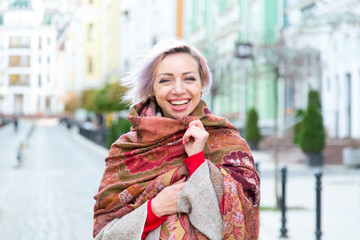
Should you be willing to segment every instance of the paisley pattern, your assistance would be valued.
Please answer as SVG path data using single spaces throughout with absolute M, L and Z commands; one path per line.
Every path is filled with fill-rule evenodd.
M 223 218 L 223 239 L 257 239 L 259 230 L 259 220 L 260 182 L 259 177 L 254 167 L 254 162 L 247 143 L 239 134 L 237 130 L 227 119 L 213 115 L 202 100 L 192 114 L 182 119 L 171 119 L 157 116 L 155 103 L 149 100 L 145 103 L 137 105 L 130 111 L 128 118 L 132 125 L 131 131 L 121 136 L 112 146 L 108 156 L 105 160 L 105 168 L 98 192 L 94 197 L 96 201 L 94 208 L 94 236 L 98 234 L 104 226 L 116 218 L 120 218 L 143 204 L 150 199 L 154 197 L 163 189 L 179 180 L 184 176 L 188 177 L 187 169 L 183 161 L 187 156 L 181 141 L 183 135 L 189 123 L 196 119 L 200 119 L 209 134 L 208 142 L 204 150 L 205 157 L 208 161 L 211 179 L 219 201 L 220 208 Z M 170 215 L 162 225 L 160 239 L 208 239 L 194 227 L 186 214 Z

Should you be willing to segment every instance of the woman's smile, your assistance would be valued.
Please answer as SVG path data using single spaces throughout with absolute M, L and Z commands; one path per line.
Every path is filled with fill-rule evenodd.
M 190 105 L 190 101 L 192 101 L 188 99 L 184 100 L 186 99 L 182 100 L 171 100 L 169 101 L 174 111 L 183 111 Z

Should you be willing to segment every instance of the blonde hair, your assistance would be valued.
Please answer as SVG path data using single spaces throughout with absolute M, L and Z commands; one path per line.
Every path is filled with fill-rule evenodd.
M 154 75 L 158 65 L 167 55 L 179 53 L 186 53 L 193 57 L 199 63 L 199 74 L 202 81 L 203 90 L 203 94 L 208 93 L 212 82 L 211 73 L 205 58 L 196 47 L 190 45 L 181 40 L 172 40 L 174 41 L 162 42 L 154 46 L 151 50 L 139 63 L 135 71 L 134 71 L 122 80 L 122 85 L 128 88 L 128 90 L 123 97 L 123 101 L 129 102 L 133 106 L 141 102 L 145 102 L 152 93 Z

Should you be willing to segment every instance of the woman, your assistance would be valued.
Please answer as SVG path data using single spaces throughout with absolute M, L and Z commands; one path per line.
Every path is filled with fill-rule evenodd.
M 227 119 L 212 115 L 200 96 L 210 88 L 211 76 L 205 59 L 197 49 L 181 41 L 177 40 L 156 45 L 141 63 L 135 72 L 125 79 L 124 84 L 130 88 L 125 98 L 133 104 L 127 119 L 133 124 L 130 132 L 121 136 L 111 147 L 98 193 L 95 196 L 96 203 L 94 209 L 94 238 L 99 239 L 257 239 L 259 230 L 259 177 L 254 168 L 254 162 L 247 143 L 240 136 L 237 130 Z

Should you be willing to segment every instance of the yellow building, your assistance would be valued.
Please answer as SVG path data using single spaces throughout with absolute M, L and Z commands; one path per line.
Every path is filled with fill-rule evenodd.
M 81 14 L 81 26 L 83 46 L 82 69 L 82 89 L 91 89 L 100 87 L 105 82 L 116 78 L 118 72 L 119 60 L 119 21 L 118 8 L 119 0 L 113 0 L 105 1 L 97 0 L 82 1 Z

